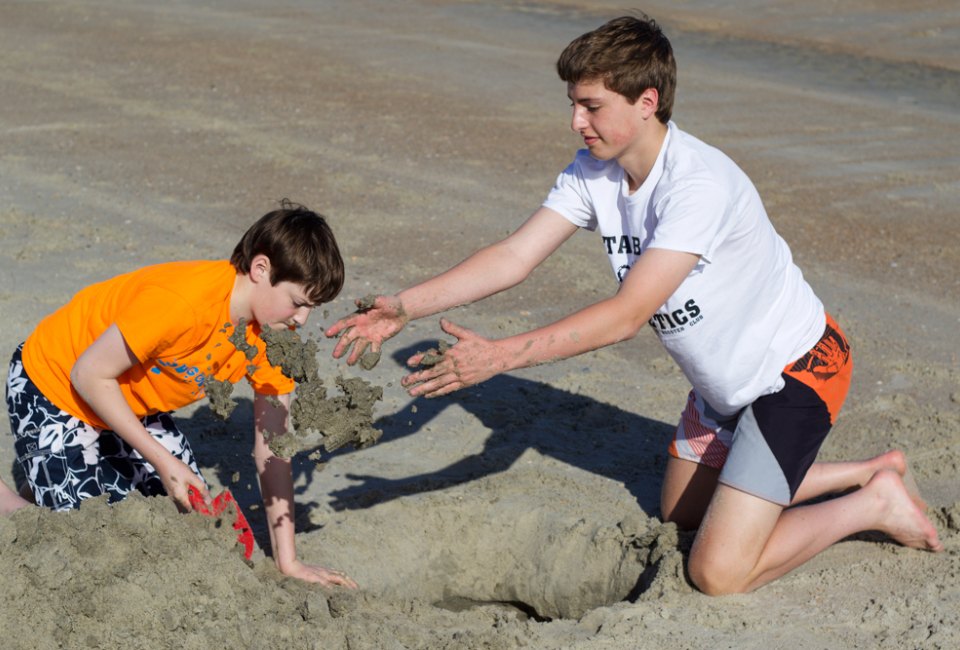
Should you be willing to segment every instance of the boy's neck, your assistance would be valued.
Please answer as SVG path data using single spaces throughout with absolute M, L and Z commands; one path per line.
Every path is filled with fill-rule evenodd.
M 636 146 L 616 160 L 626 172 L 629 192 L 633 193 L 643 184 L 656 162 L 668 131 L 668 126 L 653 117 L 648 123 L 648 127 L 637 140 Z
M 246 274 L 237 272 L 230 298 L 229 312 L 231 323 L 237 324 L 242 318 L 248 322 L 252 319 L 252 312 L 250 306 L 250 297 L 252 286 L 250 280 Z

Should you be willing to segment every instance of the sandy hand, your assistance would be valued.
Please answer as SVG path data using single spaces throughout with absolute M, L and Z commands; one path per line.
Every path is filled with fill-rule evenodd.
M 175 457 L 171 455 L 162 467 L 156 468 L 167 493 L 181 511 L 186 512 L 192 510 L 189 494 L 189 489 L 192 485 L 201 495 L 205 504 L 209 505 L 212 501 L 209 491 L 203 481 L 184 463 Z
M 342 586 L 351 589 L 357 589 L 358 585 L 354 580 L 341 571 L 329 569 L 296 561 L 289 566 L 281 569 L 282 574 L 292 577 L 297 578 L 306 582 L 319 584 L 326 587 Z
M 399 332 L 409 320 L 399 299 L 394 296 L 377 296 L 356 300 L 358 309 L 355 313 L 339 320 L 325 331 L 327 337 L 339 336 L 339 340 L 333 351 L 333 358 L 340 358 L 347 354 L 347 365 L 354 365 L 363 357 L 369 348 L 371 353 L 379 353 L 382 343 Z
M 440 324 L 443 331 L 457 338 L 457 343 L 445 350 L 439 360 L 431 358 L 431 365 L 408 375 L 401 380 L 401 384 L 406 387 L 411 396 L 437 397 L 484 381 L 511 368 L 500 348 L 495 341 L 480 336 L 468 329 L 458 326 L 446 319 L 441 319 Z M 427 355 L 436 355 L 436 351 L 426 351 L 412 356 L 406 363 L 412 367 L 423 367 L 422 363 Z

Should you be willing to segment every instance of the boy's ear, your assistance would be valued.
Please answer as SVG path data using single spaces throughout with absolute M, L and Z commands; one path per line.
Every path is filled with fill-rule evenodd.
M 651 87 L 643 91 L 638 99 L 643 115 L 644 119 L 655 116 L 659 105 L 659 93 L 655 88 Z
M 269 284 L 271 267 L 269 258 L 263 254 L 257 254 L 251 262 L 249 275 L 252 282 L 257 283 L 261 281 L 267 281 Z

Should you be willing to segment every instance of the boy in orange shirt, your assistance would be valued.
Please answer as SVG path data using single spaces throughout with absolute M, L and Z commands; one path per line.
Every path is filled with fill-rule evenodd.
M 261 328 L 299 327 L 306 323 L 311 308 L 334 298 L 343 286 L 344 265 L 331 229 L 321 215 L 286 201 L 280 208 L 265 215 L 244 234 L 229 260 L 173 262 L 146 267 L 84 288 L 67 304 L 43 320 L 13 355 L 8 376 L 6 396 L 18 459 L 35 503 L 56 510 L 76 509 L 82 500 L 106 494 L 113 503 L 135 489 L 146 495 L 169 495 L 183 510 L 190 510 L 188 490 L 195 487 L 209 504 L 210 495 L 184 436 L 169 413 L 205 397 L 205 384 L 212 379 L 235 383 L 245 376 L 254 389 L 254 453 L 276 565 L 282 573 L 310 582 L 357 587 L 347 575 L 298 561 L 294 541 L 293 485 L 290 463 L 269 450 L 264 434 L 286 431 L 292 381 L 268 363 Z M 0 484 L 0 512 L 7 513 L 29 503 Z M 230 341 L 240 337 L 233 329 L 246 322 L 243 339 L 257 350 L 252 359 Z

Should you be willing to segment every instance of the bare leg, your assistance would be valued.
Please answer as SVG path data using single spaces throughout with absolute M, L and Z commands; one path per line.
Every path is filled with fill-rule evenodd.
M 0 516 L 7 516 L 23 507 L 30 505 L 31 503 L 12 490 L 2 481 L 0 481 Z
M 903 545 L 924 550 L 939 551 L 943 549 L 935 528 L 912 499 L 898 472 L 884 469 L 877 472 L 862 489 L 826 502 L 787 509 L 721 484 L 717 488 L 692 548 L 689 563 L 690 577 L 701 590 L 710 595 L 751 591 L 799 566 L 832 544 L 854 533 L 870 530 L 882 531 Z
M 694 530 L 699 527 L 715 490 L 719 474 L 719 470 L 687 460 L 669 457 L 665 471 L 661 496 L 661 516 L 663 520 L 676 523 L 679 528 L 685 530 Z
M 790 505 L 795 505 L 819 496 L 838 493 L 864 486 L 879 470 L 893 470 L 902 477 L 905 486 L 913 499 L 921 509 L 926 509 L 926 504 L 921 497 L 908 467 L 905 455 L 900 450 L 892 450 L 867 460 L 838 462 L 817 462 L 810 468 Z
M 812 465 L 790 505 L 796 505 L 819 496 L 839 493 L 863 487 L 880 470 L 891 470 L 900 475 L 909 494 L 922 511 L 927 507 L 918 490 L 908 466 L 905 455 L 900 450 L 892 450 L 867 460 L 835 462 L 819 462 Z M 661 496 L 661 516 L 664 521 L 675 522 L 681 529 L 693 530 L 699 527 L 715 490 L 719 474 L 718 470 L 690 461 L 669 457 L 667 463 Z

